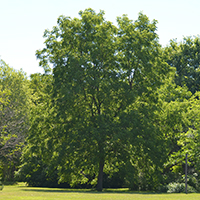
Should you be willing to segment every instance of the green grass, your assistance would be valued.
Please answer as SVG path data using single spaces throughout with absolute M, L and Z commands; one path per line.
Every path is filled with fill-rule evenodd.
M 134 200 L 161 200 L 199 200 L 200 198 L 200 194 L 155 194 L 145 193 L 131 192 L 126 189 L 113 189 L 105 190 L 101 193 L 99 193 L 95 191 L 89 190 L 67 189 L 38 188 L 34 187 L 26 187 L 24 184 L 20 183 L 21 184 L 10 186 L 4 186 L 4 188 L 0 193 L 0 199 L 5 200 Z

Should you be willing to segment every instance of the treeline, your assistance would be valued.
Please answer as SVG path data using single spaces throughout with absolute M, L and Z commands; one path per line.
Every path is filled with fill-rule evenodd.
M 80 19 L 62 16 L 58 18 L 57 26 L 53 27 L 52 31 L 46 30 L 44 34 L 45 42 L 45 48 L 37 51 L 36 55 L 44 69 L 44 74 L 32 74 L 29 79 L 22 71 L 16 71 L 1 60 L 0 67 L 0 79 L 1 83 L 0 98 L 1 119 L 0 123 L 0 171 L 3 181 L 26 181 L 30 186 L 69 187 L 79 187 L 84 188 L 95 187 L 100 191 L 105 187 L 128 187 L 133 190 L 146 190 L 165 191 L 175 183 L 181 185 L 184 181 L 185 155 L 188 154 L 188 182 L 192 191 L 200 191 L 200 158 L 200 111 L 199 89 L 200 85 L 199 69 L 200 57 L 200 37 L 186 37 L 179 43 L 172 39 L 167 47 L 160 46 L 155 19 L 151 22 L 146 15 L 139 13 L 137 21 L 132 21 L 125 15 L 117 18 L 117 26 L 105 20 L 103 11 L 97 13 L 91 9 L 87 9 L 80 12 Z

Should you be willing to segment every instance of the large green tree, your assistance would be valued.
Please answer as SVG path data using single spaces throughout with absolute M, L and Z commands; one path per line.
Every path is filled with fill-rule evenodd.
M 151 162 L 156 163 L 158 159 L 154 155 L 156 147 L 163 138 L 161 132 L 157 129 L 155 121 L 156 117 L 157 103 L 156 91 L 162 83 L 170 68 L 161 58 L 162 54 L 156 32 L 156 21 L 150 22 L 147 16 L 140 13 L 138 19 L 134 22 L 126 16 L 117 19 L 118 23 L 118 27 L 114 26 L 111 22 L 104 20 L 104 12 L 96 13 L 91 9 L 79 12 L 81 19 L 62 16 L 58 17 L 58 24 L 50 31 L 46 30 L 44 35 L 46 48 L 37 51 L 37 56 L 40 60 L 40 65 L 48 72 L 51 66 L 53 66 L 53 94 L 52 98 L 54 105 L 56 114 L 54 118 L 55 125 L 52 130 L 53 135 L 48 137 L 53 139 L 54 145 L 50 147 L 54 152 L 51 157 L 53 163 L 57 164 L 60 174 L 60 181 L 68 181 L 71 183 L 82 183 L 90 181 L 93 182 L 97 181 L 97 190 L 102 191 L 103 173 L 115 172 L 122 163 L 129 163 L 133 166 L 139 156 L 145 156 L 147 160 L 151 159 Z

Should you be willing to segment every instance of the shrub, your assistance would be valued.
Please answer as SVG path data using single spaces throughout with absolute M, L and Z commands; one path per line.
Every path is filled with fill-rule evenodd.
M 0 190 L 4 190 L 3 189 L 4 186 L 2 182 L 0 180 Z
M 174 183 L 169 183 L 167 186 L 167 190 L 168 188 L 167 192 L 170 193 L 181 193 L 185 192 L 185 183 L 180 183 L 172 182 Z M 188 185 L 187 186 L 187 191 L 188 193 L 192 193 L 196 192 L 194 188 L 192 186 Z

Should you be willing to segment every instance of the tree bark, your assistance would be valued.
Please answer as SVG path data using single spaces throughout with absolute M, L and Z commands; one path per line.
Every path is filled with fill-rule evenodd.
M 102 191 L 103 187 L 103 173 L 104 163 L 104 159 L 100 159 L 99 164 L 99 169 L 98 178 L 97 187 L 97 191 Z

